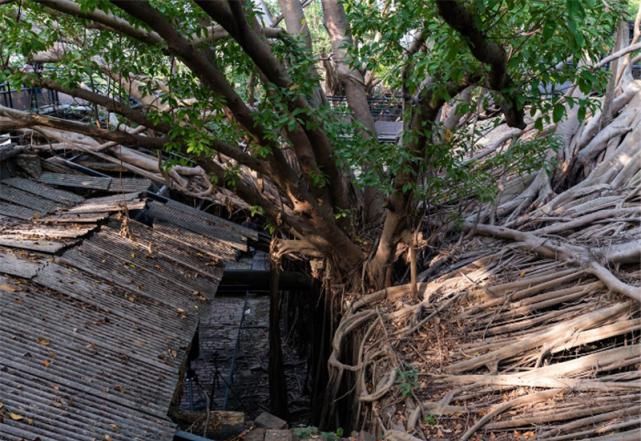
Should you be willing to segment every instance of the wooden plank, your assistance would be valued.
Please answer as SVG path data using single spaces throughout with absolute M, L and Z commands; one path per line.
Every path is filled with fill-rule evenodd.
M 42 214 L 48 213 L 58 208 L 61 204 L 35 195 L 31 193 L 6 185 L 0 183 L 0 199 L 18 205 L 24 206 Z
M 32 219 L 37 212 L 33 209 L 0 201 L 0 215 L 1 215 L 18 219 L 28 220 Z
M 42 260 L 36 259 L 28 259 L 21 257 L 10 250 L 0 248 L 0 273 L 8 274 L 25 278 L 31 278 L 35 276 L 44 263 Z
M 140 199 L 140 192 L 133 192 L 135 193 L 120 194 L 112 196 L 88 199 L 84 202 L 67 211 L 72 214 L 83 213 L 116 212 L 125 209 L 131 210 L 144 208 L 146 204 L 146 201 Z
M 83 197 L 74 193 L 61 190 L 45 185 L 33 180 L 16 177 L 5 179 L 1 182 L 13 187 L 42 197 L 53 201 L 67 205 L 74 205 L 84 201 Z
M 108 190 L 111 184 L 112 178 L 108 177 L 98 177 L 85 175 L 81 175 L 61 173 L 44 172 L 38 179 L 41 182 L 46 184 L 65 187 L 102 190 Z
M 33 240 L 0 236 L 0 246 L 3 246 L 28 250 L 53 254 L 74 243 L 74 241 L 67 242 L 44 240 Z
M 40 239 L 55 240 L 53 239 L 76 238 L 82 236 L 95 229 L 98 225 L 92 224 L 93 225 L 71 223 L 63 226 L 61 225 L 22 223 L 23 224 L 4 225 L 0 226 L 0 238 L 7 239 L 32 239 L 36 240 Z
M 96 223 L 108 217 L 110 214 L 109 212 L 97 213 L 73 213 L 64 212 L 60 213 L 44 216 L 38 220 L 42 223 Z

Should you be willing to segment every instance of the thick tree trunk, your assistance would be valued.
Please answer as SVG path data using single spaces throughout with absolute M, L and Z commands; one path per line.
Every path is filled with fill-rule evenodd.
M 350 65 L 347 49 L 354 44 L 346 15 L 342 5 L 338 0 L 322 0 L 324 23 L 330 38 L 334 63 L 336 67 L 336 72 L 345 92 L 348 104 L 354 119 L 364 127 L 362 136 L 375 142 L 376 138 L 375 122 L 370 110 L 365 82 L 362 73 Z M 383 200 L 381 192 L 371 187 L 365 187 L 363 196 L 364 220 L 366 224 L 375 223 L 380 220 L 383 213 Z M 375 167 L 375 164 L 366 164 L 367 167 Z
M 291 34 L 300 38 L 310 52 L 313 50 L 311 35 L 305 17 L 303 8 L 300 0 L 279 0 L 279 4 L 283 15 L 287 31 Z M 314 91 L 313 95 L 310 99 L 310 104 L 316 108 L 326 101 L 320 85 Z M 309 75 L 318 76 L 316 72 L 312 71 Z

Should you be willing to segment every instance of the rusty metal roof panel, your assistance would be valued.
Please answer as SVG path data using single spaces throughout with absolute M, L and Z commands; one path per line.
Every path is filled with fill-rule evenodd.
M 204 294 L 216 292 L 219 278 L 210 278 L 184 265 L 168 259 L 162 254 L 152 248 L 147 248 L 135 242 L 122 237 L 111 228 L 104 228 L 84 243 L 101 249 L 104 255 L 108 255 L 125 261 L 129 264 L 155 274 L 160 279 L 181 285 L 192 293 L 195 287 Z
M 124 314 L 131 320 L 141 324 L 187 338 L 192 331 L 192 326 L 189 320 L 176 320 L 178 313 L 174 308 L 167 308 L 165 304 L 157 300 L 148 294 L 131 288 L 124 288 L 98 278 L 78 269 L 54 263 L 50 263 L 38 270 L 33 280 L 40 285 L 84 301 L 98 308 L 108 310 L 115 314 Z
M 48 199 L 42 198 L 33 194 L 4 184 L 0 184 L 0 199 L 16 205 L 18 205 L 29 208 L 41 214 L 45 214 L 53 211 L 60 206 L 60 203 L 55 202 Z
M 112 177 L 99 177 L 75 174 L 45 172 L 38 177 L 38 181 L 46 184 L 64 187 L 83 189 L 108 190 L 111 184 Z
M 57 189 L 32 180 L 16 177 L 4 179 L 2 183 L 13 187 L 42 197 L 66 205 L 72 205 L 80 203 L 85 199 L 82 196 L 69 192 Z
M 189 268 L 207 277 L 214 278 L 220 280 L 222 273 L 222 268 L 221 266 L 225 259 L 226 255 L 209 254 L 202 251 L 202 243 L 197 247 L 188 244 L 180 241 L 176 238 L 163 235 L 155 229 L 148 228 L 144 225 L 129 219 L 129 228 L 132 234 L 129 240 L 146 249 L 152 249 L 158 252 L 171 261 L 176 262 Z M 235 257 L 236 253 L 232 250 L 231 258 Z
M 197 249 L 206 254 L 214 258 L 218 258 L 222 260 L 233 260 L 238 257 L 239 253 L 236 247 L 231 248 L 229 243 L 214 239 L 204 235 L 188 231 L 183 228 L 163 222 L 155 221 L 153 228 L 159 235 L 168 238 L 172 238 L 176 241 Z
M 3 292 L 0 302 L 2 309 L 0 313 L 4 323 L 14 323 L 14 328 L 26 332 L 29 327 L 35 328 L 42 327 L 42 331 L 59 334 L 62 341 L 65 335 L 72 340 L 79 339 L 88 344 L 94 344 L 124 354 L 130 359 L 134 359 L 158 366 L 165 366 L 168 370 L 178 369 L 174 358 L 163 359 L 168 350 L 178 350 L 183 342 L 180 336 L 175 336 L 142 326 L 122 315 L 115 314 L 111 311 L 98 309 L 86 302 L 56 293 L 50 293 L 44 288 L 28 285 L 22 291 L 22 286 L 15 284 L 15 292 Z M 180 319 L 176 314 L 176 320 Z

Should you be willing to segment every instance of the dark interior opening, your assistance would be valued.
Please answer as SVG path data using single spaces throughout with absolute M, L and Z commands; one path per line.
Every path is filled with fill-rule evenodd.
M 265 259 L 259 252 L 254 255 L 253 268 L 235 268 L 226 270 L 208 316 L 201 319 L 197 340 L 193 343 L 185 375 L 179 406 L 181 411 L 202 412 L 209 406 L 209 410 L 230 410 L 244 412 L 248 420 L 256 418 L 261 412 L 266 411 L 286 419 L 290 425 L 318 425 L 327 381 L 327 361 L 331 335 L 330 316 L 326 311 L 327 305 L 317 284 L 293 265 L 286 265 L 278 275 L 279 325 L 282 360 L 282 382 L 286 388 L 286 413 L 274 408 L 270 388 L 277 382 L 269 368 L 270 355 L 270 306 L 273 297 L 269 291 L 274 276 L 268 265 L 256 264 L 255 260 Z

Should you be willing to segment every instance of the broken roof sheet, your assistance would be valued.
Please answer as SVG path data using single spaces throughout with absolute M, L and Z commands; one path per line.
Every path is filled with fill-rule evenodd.
M 91 176 L 87 175 L 49 172 L 45 172 L 37 179 L 42 183 L 70 188 L 85 189 L 93 189 L 119 193 L 141 192 L 146 190 L 150 187 L 151 183 L 150 179 L 142 178 L 108 177 L 109 176 Z
M 192 230 L 182 234 L 183 225 L 166 216 L 152 228 L 125 216 L 126 210 L 141 209 L 151 203 L 132 186 L 122 189 L 132 193 L 89 199 L 42 183 L 20 178 L 10 178 L 0 182 L 0 192 L 18 190 L 31 196 L 19 199 L 6 195 L 0 205 L 0 407 L 0 439 L 86 440 L 91 439 L 134 440 L 172 440 L 176 427 L 167 416 L 183 364 L 201 313 L 215 293 L 222 274 L 224 262 L 235 258 L 251 231 L 208 215 L 201 216 L 200 234 Z M 194 210 L 172 200 L 172 212 L 180 222 L 183 207 L 189 220 L 200 217 Z

